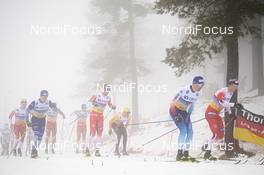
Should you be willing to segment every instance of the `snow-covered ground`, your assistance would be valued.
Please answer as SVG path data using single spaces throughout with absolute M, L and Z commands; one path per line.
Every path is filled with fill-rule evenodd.
M 264 166 L 250 164 L 240 165 L 236 165 L 228 163 L 186 163 L 166 162 L 162 159 L 142 156 L 133 156 L 117 158 L 115 157 L 90 158 L 86 158 L 80 155 L 65 155 L 61 156 L 52 156 L 48 159 L 42 158 L 35 160 L 28 158 L 16 158 L 12 157 L 8 159 L 4 158 L 0 158 L 0 166 L 1 164 L 0 173 L 2 175 L 55 175 L 59 174 L 66 175 L 70 175 L 77 174 L 75 175 L 90 174 L 99 175 L 113 174 L 117 175 L 124 174 L 130 175 L 143 174 L 184 175 L 235 175 L 233 174 L 242 175 L 247 175 L 251 174 L 258 175 L 262 175 L 264 170 Z
M 115 142 L 115 136 L 105 136 L 105 143 L 102 149 L 103 157 L 99 158 L 93 157 L 87 158 L 82 154 L 76 154 L 71 150 L 66 150 L 63 154 L 59 151 L 54 155 L 47 156 L 41 151 L 39 159 L 31 159 L 28 157 L 0 157 L 0 175 L 46 175 L 61 174 L 65 175 L 82 174 L 113 174 L 117 175 L 122 174 L 154 174 L 193 175 L 209 175 L 213 174 L 220 175 L 250 175 L 262 175 L 264 171 L 264 166 L 255 164 L 264 156 L 264 151 L 263 147 L 258 146 L 247 143 L 239 143 L 245 150 L 257 152 L 256 156 L 250 158 L 246 164 L 240 164 L 236 165 L 229 161 L 220 161 L 212 163 L 205 162 L 195 163 L 188 163 L 174 162 L 176 154 L 176 147 L 178 132 L 177 130 L 145 146 L 141 146 L 148 141 L 162 134 L 175 128 L 175 125 L 171 122 L 154 124 L 140 126 L 140 130 L 129 137 L 128 146 L 128 151 L 131 155 L 127 157 L 123 156 L 119 158 L 112 154 Z M 209 129 L 206 121 L 202 121 L 193 125 L 194 135 L 194 141 L 200 144 L 204 143 L 207 139 L 211 137 L 211 133 Z M 264 97 L 245 98 L 241 97 L 241 100 L 246 108 L 260 114 L 264 114 L 264 109 L 262 105 L 264 102 Z M 194 121 L 203 118 L 203 114 L 206 107 L 207 101 L 202 99 L 197 104 L 191 120 Z M 165 114 L 147 119 L 144 121 L 169 120 L 169 115 Z M 72 128 L 71 125 L 65 125 L 65 138 L 69 138 L 70 132 Z M 196 156 L 200 153 L 199 145 L 197 150 L 192 150 L 191 155 Z M 219 151 L 214 153 L 217 156 L 224 153 Z M 69 140 L 74 141 L 74 136 Z M 58 136 L 61 136 L 59 131 Z

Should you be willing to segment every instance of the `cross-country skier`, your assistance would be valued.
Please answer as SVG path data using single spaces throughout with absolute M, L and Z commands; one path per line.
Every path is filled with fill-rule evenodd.
M 13 127 L 13 131 L 15 136 L 15 140 L 13 144 L 13 150 L 10 151 L 12 151 L 14 156 L 15 156 L 18 154 L 20 156 L 22 156 L 22 148 L 24 140 L 26 133 L 26 118 L 28 114 L 27 109 L 27 101 L 26 99 L 22 99 L 20 102 L 20 107 L 12 111 L 10 115 L 9 114 L 10 123 L 12 123 L 12 119 L 15 115 L 15 122 Z
M 6 123 L 0 130 L 0 141 L 2 150 L 1 153 L 2 157 L 4 155 L 9 155 L 9 147 L 10 143 L 11 131 L 9 127 L 9 124 Z
M 32 146 L 31 154 L 31 158 L 37 158 L 38 156 L 38 150 L 37 150 L 42 140 L 43 135 L 45 130 L 46 120 L 46 116 L 48 111 L 51 106 L 52 102 L 49 100 L 48 99 L 48 91 L 46 90 L 42 90 L 40 93 L 40 98 L 32 102 L 28 107 L 28 111 L 31 115 L 31 119 L 29 119 L 29 114 L 27 117 L 27 123 L 28 127 L 32 127 L 32 128 L 34 135 L 34 143 Z
M 90 111 L 90 133 L 89 144 L 90 150 L 92 146 L 95 147 L 96 151 L 95 152 L 95 156 L 101 156 L 99 149 L 99 148 L 102 143 L 102 135 L 104 123 L 104 118 L 103 113 L 107 104 L 111 109 L 115 110 L 116 109 L 115 105 L 112 104 L 111 99 L 108 95 L 111 89 L 109 85 L 105 84 L 104 84 L 103 88 L 103 92 L 92 96 L 89 101 L 92 103 L 92 107 Z M 90 152 L 87 144 L 86 152 L 86 156 L 90 156 Z M 96 139 L 96 135 L 97 133 L 97 137 Z
M 177 92 L 175 97 L 174 97 L 170 106 L 169 112 L 176 125 L 179 129 L 180 131 L 178 139 L 178 150 L 176 160 L 179 161 L 194 161 L 195 159 L 191 157 L 190 158 L 189 152 L 190 146 L 192 141 L 193 133 L 192 125 L 190 117 L 195 103 L 199 95 L 199 91 L 201 90 L 204 85 L 204 78 L 200 76 L 197 76 L 193 78 L 193 80 L 192 85 L 187 86 L 182 88 Z
M 228 87 L 225 87 L 217 91 L 216 92 L 213 97 L 212 100 L 207 107 L 205 114 L 205 117 L 213 134 L 213 136 L 209 141 L 203 148 L 205 150 L 204 159 L 212 160 L 216 160 L 216 158 L 211 155 L 212 145 L 216 142 L 224 138 L 224 127 L 222 119 L 220 115 L 221 111 L 224 110 L 230 114 L 231 114 L 231 107 L 235 107 L 240 108 L 244 107 L 241 104 L 237 103 L 230 103 L 230 101 L 239 84 L 237 79 L 230 79 L 228 83 Z
M 123 150 L 122 154 L 124 155 L 128 155 L 126 148 L 127 146 L 127 127 L 129 124 L 131 120 L 130 111 L 128 107 L 125 107 L 122 112 L 123 113 L 118 113 L 113 116 L 110 120 L 109 123 L 109 135 L 111 135 L 113 129 L 116 134 L 117 138 L 117 143 L 115 149 L 115 155 L 116 155 L 120 156 L 119 147 L 120 142 L 122 137 L 123 137 Z
M 79 153 L 79 149 L 83 148 L 86 141 L 87 126 L 86 124 L 89 113 L 89 110 L 88 112 L 86 104 L 82 104 L 81 106 L 81 110 L 74 111 L 71 115 L 72 116 L 76 116 L 77 118 L 73 121 L 76 122 L 77 127 L 76 125 L 77 142 L 77 146 L 75 152 L 78 153 Z M 81 145 L 80 142 L 82 139 L 82 147 L 79 145 Z
M 25 152 L 26 157 L 27 156 L 31 154 L 31 142 L 34 138 L 34 134 L 31 127 L 27 127 L 26 131 L 25 144 L 26 147 Z
M 45 153 L 48 154 L 49 145 L 49 141 L 51 137 L 51 151 L 54 155 L 55 152 L 54 149 L 56 141 L 57 127 L 57 117 L 59 113 L 65 120 L 65 114 L 58 108 L 56 103 L 51 103 L 51 106 L 47 113 L 46 132 L 46 137 L 45 142 L 46 144 Z

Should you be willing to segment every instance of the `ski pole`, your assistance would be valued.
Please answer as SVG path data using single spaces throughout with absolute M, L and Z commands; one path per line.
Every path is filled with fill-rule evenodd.
M 69 125 L 71 125 L 76 121 L 78 120 L 78 116 L 77 118 L 70 122 Z
M 109 115 L 112 111 L 112 107 L 105 116 L 104 120 L 108 118 Z
M 64 118 L 62 122 L 61 135 L 61 139 L 64 140 L 64 120 L 65 120 Z
M 166 135 L 172 132 L 173 132 L 179 128 L 175 128 L 175 129 L 169 131 L 157 137 L 152 139 L 149 141 L 143 144 L 142 143 L 142 147 L 143 147 L 155 141 L 156 140 L 157 140 Z M 203 120 L 205 120 L 205 118 L 200 118 L 202 119 L 197 120 L 191 123 L 193 124 L 199 122 Z
M 140 123 L 136 123 L 128 124 L 129 125 L 140 125 L 151 124 L 160 123 L 167 122 L 171 122 L 174 120 L 164 120 L 160 121 L 153 121 Z
M 73 133 L 73 131 L 75 127 L 75 125 L 73 125 L 73 126 L 70 133 L 69 138 L 70 141 Z
M 14 143 L 15 142 L 11 148 L 10 152 L 8 152 L 7 158 L 9 158 L 12 153 L 17 147 L 19 143 L 25 135 L 24 133 L 23 135 L 22 135 L 17 139 L 15 139 Z

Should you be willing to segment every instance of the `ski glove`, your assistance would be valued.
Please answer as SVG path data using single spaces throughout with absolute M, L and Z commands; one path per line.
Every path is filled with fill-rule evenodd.
M 113 104 L 112 109 L 115 110 L 116 108 L 115 104 L 114 106 Z
M 177 114 L 174 119 L 175 123 L 179 123 L 182 122 L 183 118 L 181 115 L 182 114 Z
M 31 122 L 27 122 L 27 126 L 30 127 L 32 127 L 32 123 Z
M 239 108 L 237 109 L 241 109 L 244 108 L 242 104 L 238 103 L 235 103 L 234 107 Z
M 108 134 L 111 135 L 112 135 L 112 129 L 109 129 Z

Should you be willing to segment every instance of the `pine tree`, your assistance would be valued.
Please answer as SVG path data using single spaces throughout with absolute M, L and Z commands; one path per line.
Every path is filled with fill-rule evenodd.
M 158 14 L 166 14 L 175 15 L 186 20 L 194 26 L 202 25 L 202 30 L 200 30 L 196 33 L 192 33 L 185 36 L 179 46 L 175 46 L 166 49 L 166 56 L 163 62 L 175 69 L 176 76 L 179 76 L 190 71 L 196 66 L 204 65 L 206 57 L 212 59 L 212 55 L 222 52 L 226 47 L 227 51 L 227 64 L 226 81 L 232 78 L 238 78 L 239 72 L 238 38 L 243 37 L 249 34 L 257 35 L 259 33 L 259 29 L 249 24 L 249 21 L 253 19 L 258 15 L 264 15 L 264 2 L 255 0 L 187 0 L 160 0 L 156 2 L 155 8 Z M 235 149 L 226 151 L 226 156 L 231 156 L 236 152 L 240 151 L 238 143 L 233 137 L 233 128 L 234 124 L 231 118 L 226 117 L 225 121 L 226 127 L 225 141 L 227 144 L 232 143 L 235 145 Z M 214 29 L 212 27 L 228 31 L 216 34 L 205 32 L 208 29 Z M 232 99 L 233 103 L 237 101 L 237 92 Z

